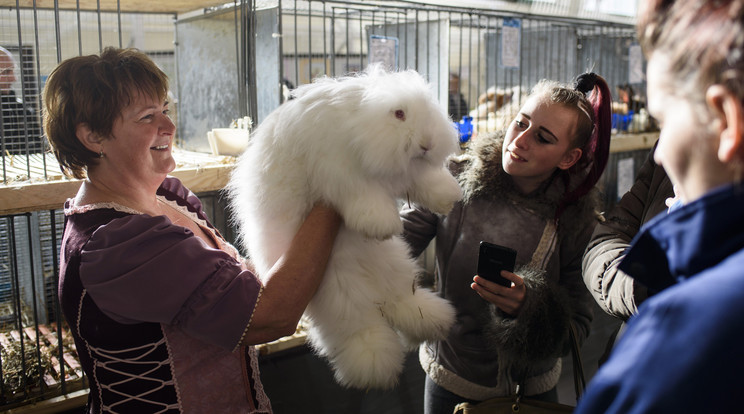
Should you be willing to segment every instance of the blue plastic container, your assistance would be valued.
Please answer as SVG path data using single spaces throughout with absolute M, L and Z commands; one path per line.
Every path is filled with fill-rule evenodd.
M 469 116 L 463 116 L 462 120 L 458 123 L 454 123 L 459 132 L 459 141 L 461 145 L 469 141 L 472 136 L 473 130 L 472 120 L 473 118 Z

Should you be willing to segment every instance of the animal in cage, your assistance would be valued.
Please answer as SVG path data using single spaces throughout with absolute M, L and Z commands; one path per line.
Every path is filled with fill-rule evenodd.
M 343 219 L 323 280 L 305 312 L 309 342 L 317 353 L 327 358 L 339 383 L 354 388 L 389 388 L 395 385 L 404 365 L 405 353 L 423 341 L 443 338 L 454 321 L 454 307 L 429 289 L 416 285 L 417 276 L 421 271 L 400 235 L 403 227 L 399 215 L 400 201 L 415 202 L 445 215 L 461 197 L 460 187 L 446 167 L 446 158 L 457 149 L 458 135 L 446 113 L 433 96 L 430 85 L 415 71 L 389 72 L 373 65 L 364 72 L 340 78 L 325 77 L 296 89 L 292 99 L 279 106 L 254 131 L 246 150 L 239 158 L 227 188 L 231 207 L 237 219 L 240 238 L 254 264 L 259 276 L 265 274 L 286 250 L 304 219 L 316 202 L 324 202 L 334 207 Z
M 483 133 L 502 130 L 506 129 L 515 118 L 528 96 L 528 91 L 520 86 L 515 86 L 508 88 L 496 88 L 494 85 L 478 97 L 478 106 L 468 114 L 473 118 L 473 122 L 476 126 L 477 131 Z

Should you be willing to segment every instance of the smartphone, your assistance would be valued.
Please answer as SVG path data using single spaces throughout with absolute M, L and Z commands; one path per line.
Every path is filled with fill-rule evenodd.
M 483 241 L 480 241 L 477 271 L 478 275 L 488 280 L 499 284 L 506 287 L 511 287 L 511 282 L 499 274 L 503 270 L 513 272 L 515 264 L 517 252 L 513 249 L 503 246 Z

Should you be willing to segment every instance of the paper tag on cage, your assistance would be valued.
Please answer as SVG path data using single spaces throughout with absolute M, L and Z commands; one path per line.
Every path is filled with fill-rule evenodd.
M 504 18 L 503 22 L 501 44 L 501 61 L 503 67 L 516 68 L 520 67 L 520 60 L 521 20 L 512 18 Z

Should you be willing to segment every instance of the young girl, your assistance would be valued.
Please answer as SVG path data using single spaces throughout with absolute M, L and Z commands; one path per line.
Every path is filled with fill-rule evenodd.
M 436 289 L 456 307 L 458 319 L 446 340 L 424 344 L 420 351 L 420 361 L 426 373 L 425 414 L 452 413 L 457 403 L 480 401 L 495 397 L 512 395 L 518 382 L 527 396 L 557 402 L 556 386 L 561 372 L 561 356 L 569 351 L 569 324 L 573 323 L 581 339 L 586 337 L 591 320 L 592 299 L 584 286 L 581 275 L 582 254 L 596 221 L 597 197 L 590 193 L 606 165 L 609 150 L 611 97 L 606 82 L 597 74 L 583 74 L 572 88 L 549 80 L 539 82 L 505 133 L 479 136 L 466 153 L 453 161 L 452 168 L 463 189 L 464 199 L 445 217 L 412 206 L 401 212 L 405 227 L 404 236 L 416 257 L 424 250 L 432 239 L 436 238 Z M 504 245 L 517 251 L 515 272 L 501 272 L 512 284 L 507 288 L 475 275 L 480 241 Z

